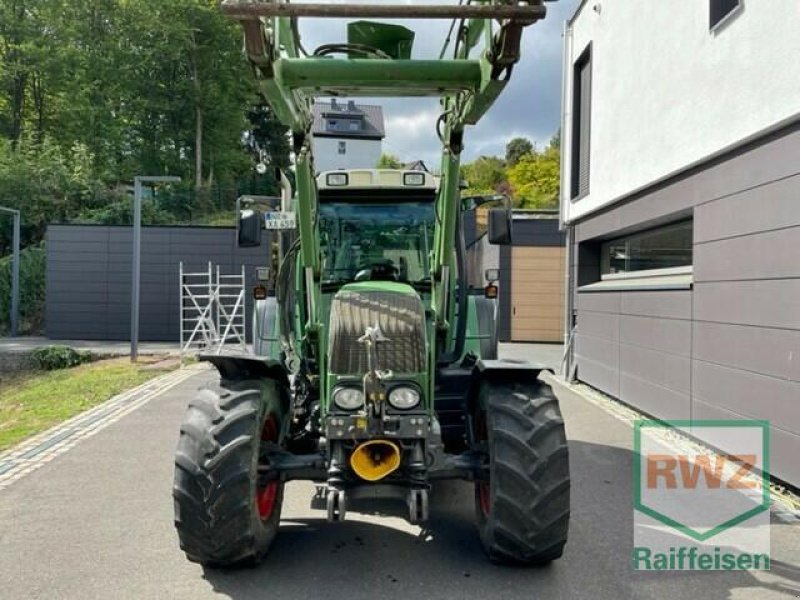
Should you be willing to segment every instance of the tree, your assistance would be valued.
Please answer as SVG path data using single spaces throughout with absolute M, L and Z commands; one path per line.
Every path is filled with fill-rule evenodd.
M 289 128 L 281 123 L 276 117 L 270 106 L 264 102 L 261 102 L 251 108 L 247 115 L 251 128 L 245 135 L 245 144 L 252 154 L 256 162 L 286 170 L 290 164 Z
M 463 165 L 461 171 L 462 178 L 466 181 L 468 187 L 463 193 L 464 196 L 475 195 L 484 195 L 497 193 L 498 189 L 506 180 L 505 164 L 499 157 L 482 156 L 471 163 Z
M 508 179 L 512 187 L 515 199 L 521 208 L 558 208 L 560 189 L 560 171 L 559 134 L 557 133 L 551 140 L 547 148 L 541 153 L 535 152 L 522 156 L 518 163 L 508 170 Z
M 382 153 L 376 165 L 376 168 L 381 169 L 403 169 L 403 164 L 399 158 L 392 154 Z
M 518 163 L 522 157 L 533 153 L 534 147 L 529 139 L 522 137 L 517 137 L 512 139 L 507 143 L 506 148 L 505 160 L 508 166 L 512 167 Z

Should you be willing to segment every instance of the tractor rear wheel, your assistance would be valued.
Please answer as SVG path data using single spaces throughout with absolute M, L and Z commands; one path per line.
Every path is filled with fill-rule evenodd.
M 175 457 L 175 477 L 173 491 L 175 506 L 175 522 L 181 545 L 189 560 L 211 567 L 224 567 L 258 563 L 265 556 L 277 532 L 283 497 L 283 485 L 279 480 L 265 481 L 258 479 L 259 456 L 267 444 L 279 444 L 283 413 L 278 384 L 272 380 L 222 381 L 217 385 L 201 390 L 196 398 L 189 402 L 182 427 Z
M 486 552 L 493 562 L 516 564 L 542 565 L 560 557 L 567 540 L 570 505 L 570 481 L 567 442 L 564 425 L 557 400 L 548 384 L 538 381 L 524 384 L 484 385 L 482 396 L 482 405 L 475 417 L 475 436 L 488 453 L 488 478 L 477 482 L 475 490 L 477 519 L 480 537 Z

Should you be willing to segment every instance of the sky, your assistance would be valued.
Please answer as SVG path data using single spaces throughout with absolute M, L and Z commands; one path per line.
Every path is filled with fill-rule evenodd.
M 545 19 L 525 28 L 522 40 L 522 56 L 501 96 L 477 125 L 469 127 L 465 134 L 465 149 L 461 159 L 468 162 L 482 155 L 504 156 L 506 142 L 517 135 L 527 137 L 540 148 L 544 147 L 560 125 L 562 30 L 564 21 L 572 15 L 580 0 L 560 0 L 547 3 L 548 14 Z M 438 168 L 441 147 L 433 129 L 439 113 L 438 99 L 429 98 L 415 99 L 359 98 L 357 102 L 383 105 L 386 134 L 382 151 L 398 156 L 403 161 L 422 159 L 431 168 Z M 388 21 L 404 25 L 415 31 L 413 58 L 437 58 L 451 22 L 447 20 L 424 21 Z M 346 41 L 346 20 L 305 19 L 300 21 L 300 32 L 304 46 L 309 52 L 323 43 Z M 409 2 L 405 3 L 450 3 L 450 0 Z M 371 0 L 383 4 L 393 2 Z

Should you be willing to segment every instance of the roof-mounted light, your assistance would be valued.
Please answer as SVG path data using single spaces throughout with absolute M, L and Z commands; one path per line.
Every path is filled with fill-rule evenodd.
M 326 177 L 326 184 L 331 187 L 338 187 L 347 186 L 349 181 L 348 174 L 346 173 L 329 173 Z
M 425 174 L 421 172 L 411 172 L 403 174 L 403 184 L 406 186 L 423 186 L 425 183 Z

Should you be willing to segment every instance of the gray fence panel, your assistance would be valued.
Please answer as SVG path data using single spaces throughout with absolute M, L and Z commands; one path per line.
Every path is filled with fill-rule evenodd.
M 51 225 L 47 231 L 46 334 L 50 339 L 89 339 L 128 340 L 130 336 L 130 302 L 132 243 L 130 227 L 79 225 Z M 210 262 L 219 266 L 222 274 L 238 274 L 244 264 L 248 285 L 255 280 L 255 267 L 267 264 L 269 235 L 264 231 L 261 246 L 256 248 L 238 248 L 234 228 L 204 227 L 145 227 L 142 231 L 140 318 L 140 340 L 145 341 L 179 341 L 179 264 L 183 260 L 185 271 L 206 271 Z M 246 290 L 246 330 L 249 339 L 252 296 Z

